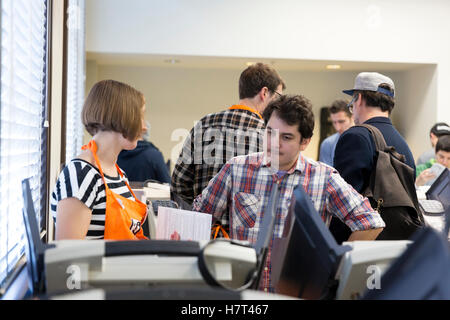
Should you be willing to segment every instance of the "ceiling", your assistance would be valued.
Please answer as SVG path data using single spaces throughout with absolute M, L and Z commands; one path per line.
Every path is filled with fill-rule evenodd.
M 344 71 L 372 70 L 383 71 L 405 71 L 414 69 L 425 65 L 426 64 L 403 63 L 370 62 L 354 61 L 337 61 L 315 60 L 278 59 L 248 58 L 217 57 L 201 56 L 187 56 L 165 55 L 140 54 L 103 53 L 93 52 L 87 52 L 86 60 L 94 60 L 99 65 L 145 66 L 158 67 L 204 68 L 213 69 L 243 69 L 248 63 L 261 62 L 273 65 L 278 70 L 307 71 L 331 71 L 329 72 Z M 339 65 L 341 69 L 334 69 L 330 70 L 326 69 L 326 65 Z

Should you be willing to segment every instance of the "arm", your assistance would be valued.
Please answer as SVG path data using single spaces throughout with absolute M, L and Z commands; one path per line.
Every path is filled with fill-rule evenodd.
M 101 177 L 97 170 L 90 165 L 77 161 L 70 161 L 60 174 L 51 197 L 52 204 L 51 205 L 56 224 L 55 236 L 57 240 L 66 239 L 83 239 L 86 237 L 92 217 L 92 211 L 97 200 L 99 187 L 103 184 Z
M 430 170 L 432 169 L 426 169 L 419 174 L 415 182 L 416 186 L 421 186 L 425 185 L 428 181 L 436 177 L 436 175 Z
M 56 240 L 71 239 L 83 239 L 85 238 L 90 224 L 92 211 L 84 204 L 79 200 L 75 198 L 67 198 L 58 202 L 55 237 Z
M 195 211 L 212 214 L 216 219 L 220 219 L 223 224 L 228 224 L 228 204 L 230 200 L 232 180 L 231 173 L 231 166 L 228 161 L 222 168 L 210 181 L 208 185 L 198 197 L 194 200 L 193 207 L 193 211 Z
M 374 240 L 383 229 L 385 224 L 378 212 L 374 211 L 369 202 L 368 199 L 360 195 L 352 186 L 345 182 L 341 176 L 333 170 L 330 175 L 327 191 L 328 195 L 328 201 L 327 210 L 342 221 L 352 232 L 347 241 L 362 240 Z
M 355 130 L 357 128 L 350 128 L 341 135 L 336 146 L 334 161 L 334 166 L 344 180 L 351 185 L 354 189 L 360 193 L 362 193 L 367 185 L 374 162 L 374 156 L 375 152 L 374 147 L 374 143 L 371 139 L 369 131 L 364 128 L 359 128 Z M 362 130 L 366 131 L 367 135 Z

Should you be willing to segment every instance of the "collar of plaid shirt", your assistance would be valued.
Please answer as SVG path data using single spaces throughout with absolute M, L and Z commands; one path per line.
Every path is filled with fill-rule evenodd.
M 243 105 L 234 105 L 230 107 L 229 106 L 229 110 L 235 110 L 237 109 L 242 110 L 246 110 L 251 112 L 255 114 L 262 120 L 264 120 L 262 116 L 256 109 Z
M 305 168 L 305 161 L 301 153 L 300 152 L 298 157 L 296 161 L 292 167 L 288 170 L 287 170 L 286 174 L 291 174 L 295 171 L 299 171 L 299 174 L 303 172 Z M 261 165 L 261 167 L 264 167 L 271 168 L 271 164 L 270 159 L 266 156 L 268 155 L 264 154 Z M 272 172 L 273 176 L 277 177 L 276 172 Z

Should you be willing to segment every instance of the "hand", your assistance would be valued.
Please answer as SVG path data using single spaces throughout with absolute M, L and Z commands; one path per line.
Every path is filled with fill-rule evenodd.
M 427 169 L 423 171 L 422 172 L 416 179 L 416 185 L 418 186 L 422 186 L 430 180 L 436 177 L 435 173 L 432 172 L 431 169 Z
M 180 235 L 176 232 L 178 231 L 174 231 L 170 236 L 170 240 L 180 240 Z

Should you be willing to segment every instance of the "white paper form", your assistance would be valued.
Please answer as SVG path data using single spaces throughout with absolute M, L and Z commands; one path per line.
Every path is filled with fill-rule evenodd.
M 156 232 L 156 239 L 163 240 L 170 240 L 172 234 L 176 231 L 180 236 L 180 240 L 190 240 L 195 241 L 206 240 L 210 240 L 211 227 L 212 221 L 212 215 L 198 212 L 160 206 L 158 209 L 157 225 Z

